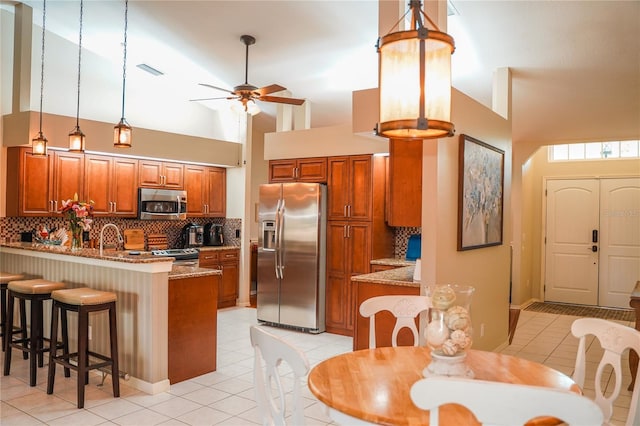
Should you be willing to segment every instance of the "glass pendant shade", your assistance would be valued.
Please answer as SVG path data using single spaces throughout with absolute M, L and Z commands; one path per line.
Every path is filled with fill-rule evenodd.
M 380 120 L 378 126 L 378 134 L 390 138 L 426 139 L 453 136 L 455 126 L 450 122 L 451 102 L 451 55 L 454 50 L 454 39 L 445 33 L 421 28 L 395 32 L 380 38 L 378 46 L 379 62 Z
M 114 128 L 114 138 L 113 142 L 115 147 L 130 148 L 132 139 L 132 128 L 123 117 L 120 121 Z
M 36 136 L 31 142 L 32 146 L 32 155 L 38 155 L 47 156 L 47 144 L 48 140 L 40 130 Z
M 76 152 L 83 152 L 85 149 L 85 135 L 80 129 L 77 125 L 74 130 L 69 134 L 69 151 Z

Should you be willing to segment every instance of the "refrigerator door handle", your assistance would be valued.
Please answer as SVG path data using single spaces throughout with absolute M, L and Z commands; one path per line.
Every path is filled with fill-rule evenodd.
M 280 278 L 279 261 L 279 252 L 280 242 L 279 238 L 280 218 L 279 211 L 280 213 L 280 205 L 281 201 L 280 198 L 277 202 L 275 216 L 275 232 L 274 239 L 275 237 L 274 246 L 274 257 L 275 261 L 274 262 L 276 280 Z
M 285 223 L 284 217 L 285 211 L 285 201 L 286 200 L 282 199 L 279 211 L 279 226 L 276 231 L 280 233 L 279 238 L 278 252 L 279 260 L 278 260 L 280 279 L 284 279 L 284 251 L 282 247 L 284 229 Z

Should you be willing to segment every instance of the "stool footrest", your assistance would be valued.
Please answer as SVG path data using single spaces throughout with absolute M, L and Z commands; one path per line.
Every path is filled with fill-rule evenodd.
M 57 363 L 61 365 L 66 368 L 70 368 L 76 370 L 78 369 L 77 358 L 78 360 L 78 352 L 74 352 L 64 355 L 60 355 L 52 357 L 52 361 Z M 86 371 L 90 370 L 97 369 L 113 365 L 111 359 L 101 354 L 100 354 L 91 351 L 87 352 L 90 357 L 97 358 L 103 362 L 94 362 L 85 367 Z M 75 363 L 71 361 L 75 359 Z

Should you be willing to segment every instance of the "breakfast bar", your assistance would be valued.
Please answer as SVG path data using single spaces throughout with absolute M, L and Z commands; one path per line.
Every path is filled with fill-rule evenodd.
M 64 282 L 68 288 L 88 287 L 117 293 L 117 320 L 120 370 L 130 376 L 130 385 L 146 393 L 155 394 L 169 389 L 171 364 L 169 352 L 171 345 L 181 343 L 180 327 L 170 323 L 173 318 L 177 321 L 187 321 L 184 317 L 171 317 L 171 312 L 180 310 L 198 312 L 202 317 L 213 316 L 213 320 L 203 324 L 205 328 L 197 331 L 210 346 L 200 348 L 213 354 L 213 365 L 209 356 L 208 371 L 215 371 L 216 297 L 221 271 L 212 269 L 173 266 L 173 258 L 159 258 L 144 254 L 131 254 L 125 251 L 105 251 L 102 257 L 97 249 L 82 249 L 73 251 L 66 247 L 27 243 L 1 243 L 0 248 L 0 268 L 4 271 L 12 271 L 21 273 L 28 277 L 41 277 L 48 280 Z M 91 318 L 90 346 L 98 352 L 109 353 L 107 316 L 97 315 Z M 49 328 L 50 306 L 45 305 L 45 331 Z M 170 306 L 185 301 L 198 306 Z M 191 291 L 199 291 L 197 295 L 184 298 Z M 170 298 L 170 288 L 180 297 Z M 182 369 L 181 380 L 190 375 Z M 72 316 L 70 320 L 70 327 L 76 319 Z M 197 374 L 203 374 L 202 367 Z

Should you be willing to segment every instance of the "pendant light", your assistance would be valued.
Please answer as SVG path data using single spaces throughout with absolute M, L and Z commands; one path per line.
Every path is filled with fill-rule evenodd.
M 132 140 L 132 127 L 127 122 L 124 116 L 125 102 L 126 69 L 127 53 L 127 37 L 128 15 L 128 0 L 125 0 L 125 15 L 124 36 L 123 49 L 124 47 L 123 62 L 123 70 L 122 93 L 122 112 L 120 121 L 114 128 L 114 147 L 130 148 Z
M 73 131 L 69 135 L 69 151 L 79 152 L 83 152 L 85 148 L 85 136 L 79 126 L 79 115 L 80 97 L 81 67 L 82 36 L 83 0 L 80 0 L 80 9 L 79 42 L 78 67 L 77 101 L 76 125 Z
M 42 31 L 41 61 L 40 101 L 39 120 L 39 131 L 35 138 L 31 142 L 33 155 L 43 156 L 47 155 L 47 140 L 42 131 L 42 113 L 44 78 L 44 66 L 45 44 L 45 34 L 46 12 L 46 0 L 43 0 Z
M 377 45 L 379 56 L 380 121 L 377 127 L 377 133 L 382 136 L 399 139 L 427 139 L 454 136 L 454 125 L 450 122 L 451 104 L 451 55 L 455 49 L 453 38 L 440 30 L 421 9 L 421 0 L 410 0 L 408 13 L 411 12 L 411 30 L 393 32 L 379 38 Z M 436 30 L 428 30 L 423 23 L 423 16 Z

